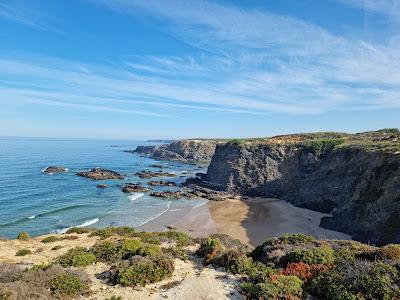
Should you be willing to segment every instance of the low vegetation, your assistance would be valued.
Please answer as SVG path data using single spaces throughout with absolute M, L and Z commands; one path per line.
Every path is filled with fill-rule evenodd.
M 17 237 L 18 240 L 28 240 L 30 237 L 29 233 L 25 231 L 23 231 L 19 233 Z
M 28 255 L 32 253 L 32 251 L 28 249 L 20 249 L 22 250 L 18 250 L 16 253 L 16 256 L 24 256 Z
M 174 231 L 158 233 L 140 233 L 123 227 L 92 230 L 91 234 L 101 238 L 90 248 L 77 247 L 69 250 L 48 264 L 40 264 L 27 269 L 14 265 L 4 264 L 0 266 L 0 299 L 51 299 L 56 298 L 69 299 L 90 296 L 90 282 L 83 269 L 88 266 L 97 262 L 103 262 L 109 266 L 109 270 L 96 276 L 106 284 L 134 287 L 155 283 L 171 277 L 175 269 L 174 259 L 190 260 L 187 247 L 195 242 L 200 244 L 195 254 L 201 258 L 204 264 L 224 268 L 227 272 L 235 274 L 240 283 L 240 292 L 248 299 L 298 299 L 355 300 L 400 299 L 400 245 L 390 244 L 379 248 L 353 241 L 327 240 L 320 240 L 301 234 L 286 234 L 281 237 L 268 239 L 254 250 L 224 234 L 213 234 L 208 237 L 194 241 L 186 234 Z M 51 243 L 55 238 L 47 238 L 47 242 Z
M 337 300 L 358 299 L 364 300 L 387 299 L 399 299 L 400 295 L 400 245 L 389 245 L 378 248 L 351 241 L 322 241 L 300 234 L 293 234 L 267 240 L 251 252 L 240 251 L 231 248 L 217 238 L 211 238 L 203 239 L 197 254 L 202 257 L 205 264 L 212 264 L 216 266 L 223 267 L 229 272 L 240 275 L 242 279 L 241 289 L 243 294 L 249 299 L 307 299 L 311 296 L 317 299 Z

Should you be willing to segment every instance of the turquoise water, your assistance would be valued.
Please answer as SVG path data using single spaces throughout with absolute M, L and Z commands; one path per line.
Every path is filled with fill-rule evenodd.
M 149 179 L 140 179 L 133 174 L 144 169 L 156 171 L 150 165 L 158 162 L 140 155 L 122 152 L 126 149 L 135 149 L 137 145 L 149 145 L 153 143 L 136 141 L 76 140 L 67 140 L 28 138 L 0 138 L 0 236 L 13 238 L 22 230 L 28 231 L 32 236 L 53 232 L 61 232 L 70 227 L 90 225 L 94 227 L 117 226 L 127 225 L 132 226 L 138 226 L 158 216 L 168 210 L 175 210 L 205 204 L 205 200 L 198 199 L 192 200 L 185 199 L 172 201 L 150 197 L 148 193 L 140 194 L 126 194 L 119 189 L 118 185 L 128 182 L 140 182 L 144 184 Z M 101 167 L 110 169 L 127 175 L 126 180 L 113 180 L 95 181 L 75 175 L 77 171 L 90 169 L 94 167 Z M 172 180 L 179 183 L 196 172 L 204 171 L 204 167 L 172 162 L 161 162 L 169 167 L 165 170 L 178 174 Z M 50 165 L 62 165 L 69 169 L 66 173 L 50 175 L 43 173 L 42 169 Z M 99 183 L 107 183 L 111 188 L 100 189 L 95 186 Z M 166 189 L 161 187 L 156 190 Z

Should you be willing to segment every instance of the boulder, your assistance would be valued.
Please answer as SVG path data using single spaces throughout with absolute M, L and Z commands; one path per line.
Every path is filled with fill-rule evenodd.
M 46 167 L 43 171 L 45 173 L 50 174 L 66 172 L 68 170 L 65 167 L 61 166 L 50 166 Z
M 126 183 L 125 185 L 121 186 L 122 191 L 126 193 L 144 192 L 147 192 L 151 189 L 146 188 L 139 184 L 131 183 Z
M 124 179 L 124 176 L 116 172 L 109 170 L 101 168 L 94 168 L 89 171 L 81 171 L 76 173 L 77 175 L 95 180 L 118 179 Z

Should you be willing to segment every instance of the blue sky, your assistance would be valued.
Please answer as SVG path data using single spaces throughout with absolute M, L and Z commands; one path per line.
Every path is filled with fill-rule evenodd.
M 221 137 L 254 137 L 288 133 L 331 130 L 353 132 L 400 126 L 400 0 L 253 0 L 239 1 L 153 0 L 38 0 L 32 1 L 0 0 L 0 135 L 15 136 L 72 137 L 144 139 L 148 138 Z

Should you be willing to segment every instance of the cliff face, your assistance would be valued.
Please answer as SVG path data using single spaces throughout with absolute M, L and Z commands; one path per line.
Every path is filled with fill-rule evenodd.
M 319 211 L 331 213 L 332 217 L 324 218 L 321 223 L 322 227 L 338 230 L 350 234 L 354 239 L 380 244 L 400 241 L 400 134 L 367 133 L 356 135 L 343 135 L 321 139 L 317 136 L 289 136 L 286 141 L 281 137 L 264 141 L 245 142 L 241 144 L 229 143 L 217 147 L 206 175 L 203 179 L 210 184 L 223 190 L 245 194 L 280 198 L 299 206 Z
M 165 145 L 149 146 L 138 146 L 135 152 L 146 154 L 149 154 L 152 158 L 159 159 L 172 160 L 176 160 L 186 162 L 209 162 L 214 154 L 216 146 L 222 142 L 215 140 L 178 140 Z

